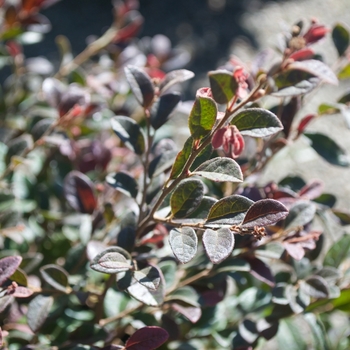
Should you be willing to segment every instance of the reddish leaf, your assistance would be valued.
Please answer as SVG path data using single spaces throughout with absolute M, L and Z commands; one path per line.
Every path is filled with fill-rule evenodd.
M 314 199 L 320 196 L 322 193 L 324 186 L 323 182 L 319 180 L 313 180 L 313 181 L 306 185 L 299 191 L 299 195 L 304 198 L 310 199 Z
M 0 261 L 0 285 L 2 285 L 8 278 L 14 274 L 16 270 L 19 266 L 22 260 L 22 257 L 18 256 L 11 256 L 3 258 Z
M 241 227 L 248 228 L 252 228 L 255 226 L 265 226 L 272 225 L 283 219 L 287 217 L 288 213 L 288 209 L 284 205 L 278 201 L 271 199 L 263 199 L 254 203 L 249 209 L 246 214 L 243 222 Z
M 21 286 L 17 286 L 19 287 L 16 287 L 13 294 L 10 294 L 17 298 L 26 298 L 32 295 L 34 293 L 29 289 L 28 288 Z
M 301 244 L 299 243 L 293 243 L 283 242 L 283 245 L 290 256 L 296 260 L 300 260 L 304 257 L 305 253 L 305 252 Z
M 299 61 L 312 58 L 313 57 L 315 53 L 312 49 L 308 48 L 304 48 L 302 49 L 297 51 L 290 55 L 290 58 L 296 60 L 294 61 Z
M 165 342 L 166 342 L 169 336 L 168 332 L 166 332 L 163 328 L 155 326 L 148 326 L 142 328 L 138 330 L 130 337 L 126 343 L 125 348 L 127 350 L 152 350 L 157 348 Z
M 97 200 L 94 193 L 94 185 L 87 176 L 77 171 L 72 171 L 66 176 L 64 185 L 65 195 L 67 200 L 72 207 L 76 210 L 82 213 L 92 214 L 97 206 Z
M 171 306 L 174 310 L 180 313 L 187 318 L 190 322 L 195 323 L 199 320 L 202 314 L 201 309 L 200 307 L 194 307 L 192 306 L 186 307 L 182 305 L 175 303 L 174 302 Z
M 306 116 L 305 116 L 300 122 L 297 129 L 298 133 L 299 134 L 300 134 L 304 131 L 306 127 L 316 116 L 315 114 L 310 114 Z

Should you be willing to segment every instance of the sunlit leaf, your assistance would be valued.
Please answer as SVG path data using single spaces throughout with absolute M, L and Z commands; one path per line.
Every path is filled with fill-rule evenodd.
M 285 226 L 290 228 L 295 227 L 303 226 L 307 224 L 312 221 L 314 217 L 316 212 L 316 208 L 315 204 L 309 201 L 305 200 L 299 200 L 290 208 L 289 213 L 286 219 Z
M 159 270 L 152 266 L 150 266 L 140 270 L 136 271 L 135 270 L 133 275 L 136 280 L 141 284 L 149 289 L 153 290 L 157 289 L 160 283 L 160 277 Z
M 69 292 L 70 289 L 68 283 L 68 273 L 61 267 L 57 265 L 51 264 L 44 266 L 40 268 L 40 272 L 43 279 L 50 285 L 54 288 L 65 293 Z
M 184 69 L 178 69 L 180 70 L 175 70 L 168 73 L 166 75 L 162 81 L 161 80 L 160 89 L 161 93 L 163 93 L 167 90 L 172 86 L 178 83 L 184 82 L 185 81 L 194 77 L 194 73 L 188 70 Z
M 181 173 L 191 153 L 193 145 L 194 140 L 192 136 L 190 136 L 186 141 L 184 145 L 182 150 L 177 155 L 171 171 L 170 178 L 173 179 L 177 178 Z
M 193 287 L 189 286 L 186 286 L 179 288 L 172 292 L 167 296 L 167 301 L 180 301 L 184 303 L 193 307 L 197 307 L 200 306 L 199 301 L 198 303 L 199 296 L 195 289 Z
M 225 104 L 229 102 L 233 97 L 236 93 L 237 87 L 238 89 L 238 84 L 232 73 L 228 71 L 222 70 L 218 70 L 216 71 L 212 71 L 208 73 L 210 84 L 211 90 L 215 101 L 220 104 Z
M 169 238 L 169 242 L 173 252 L 176 258 L 182 263 L 186 263 L 190 261 L 195 256 L 197 249 L 198 240 L 197 236 L 195 232 L 192 228 L 188 227 L 184 227 L 180 229 L 174 229 L 170 231 Z
M 28 325 L 33 332 L 37 332 L 45 322 L 53 304 L 54 300 L 51 296 L 38 295 L 28 304 L 27 321 Z

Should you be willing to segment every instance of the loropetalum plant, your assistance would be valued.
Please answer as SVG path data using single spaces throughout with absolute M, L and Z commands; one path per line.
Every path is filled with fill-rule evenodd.
M 0 31 L 7 64 L 12 64 L 15 72 L 4 85 L 1 101 L 1 203 L 0 226 L 1 240 L 0 279 L 1 345 L 10 349 L 122 349 L 133 350 L 170 349 L 251 349 L 255 348 L 318 349 L 348 349 L 349 273 L 350 240 L 341 227 L 350 223 L 350 214 L 335 207 L 336 197 L 323 191 L 322 180 L 307 182 L 293 174 L 279 181 L 262 185 L 258 180 L 266 165 L 282 149 L 301 137 L 310 140 L 310 146 L 326 161 L 336 166 L 348 167 L 350 163 L 344 150 L 329 136 L 311 131 L 315 116 L 341 112 L 347 118 L 350 95 L 346 94 L 335 103 L 322 103 L 314 114 L 297 116 L 306 102 L 305 96 L 325 83 L 337 85 L 338 79 L 349 79 L 349 30 L 339 23 L 330 31 L 339 56 L 335 73 L 311 47 L 331 30 L 313 20 L 310 24 L 299 22 L 284 36 L 274 60 L 261 53 L 250 66 L 233 57 L 222 67 L 208 73 L 208 86 L 198 90 L 188 117 L 188 139 L 179 147 L 177 111 L 182 96 L 176 89 L 195 75 L 186 69 L 166 70 L 183 62 L 185 55 L 175 63 L 179 51 L 171 48 L 165 36 L 133 41 L 142 21 L 135 1 L 115 2 L 116 19 L 110 30 L 71 61 L 66 39 L 61 38 L 62 64 L 55 77 L 49 77 L 34 60 L 27 64 L 17 42 L 26 28 L 24 24 L 47 2 L 23 1 L 18 8 L 4 4 L 4 21 Z M 265 96 L 276 103 L 266 108 Z M 100 54 L 100 63 L 89 59 Z

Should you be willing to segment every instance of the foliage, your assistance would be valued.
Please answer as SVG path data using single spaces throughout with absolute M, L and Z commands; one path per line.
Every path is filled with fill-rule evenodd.
M 1 66 L 10 65 L 13 71 L 2 88 L 0 100 L 1 209 L 0 218 L 0 279 L 1 345 L 10 349 L 120 349 L 133 350 L 170 349 L 254 349 L 278 343 L 279 348 L 345 349 L 349 347 L 348 319 L 349 305 L 349 267 L 350 237 L 342 227 L 350 223 L 350 213 L 335 208 L 336 197 L 323 191 L 322 180 L 307 182 L 293 174 L 276 183 L 260 184 L 259 177 L 276 153 L 303 137 L 323 160 L 335 166 L 349 167 L 349 159 L 344 149 L 330 136 L 313 132 L 311 126 L 315 117 L 340 112 L 348 116 L 349 94 L 340 97 L 336 103 L 325 101 L 314 114 L 297 119 L 298 113 L 307 102 L 306 96 L 326 83 L 336 85 L 339 79 L 349 79 L 349 29 L 337 23 L 331 33 L 339 58 L 338 71 L 334 72 L 312 48 L 330 31 L 314 21 L 310 24 L 299 22 L 288 32 L 272 66 L 260 54 L 250 68 L 235 57 L 208 75 L 208 87 L 199 88 L 188 114 L 188 127 L 181 129 L 179 113 L 181 94 L 178 89 L 195 75 L 182 67 L 179 50 L 171 48 L 167 38 L 160 35 L 148 40 L 134 40 L 143 20 L 135 0 L 115 1 L 115 22 L 107 32 L 73 59 L 67 38 L 60 38 L 61 65 L 55 75 L 52 63 L 42 58 L 26 60 L 22 48 L 27 32 L 49 30 L 49 22 L 37 11 L 54 2 L 49 0 L 22 1 L 16 6 L 3 2 L 1 28 Z M 185 128 L 186 141 L 179 147 L 179 136 Z M 343 321 L 343 329 L 335 319 Z

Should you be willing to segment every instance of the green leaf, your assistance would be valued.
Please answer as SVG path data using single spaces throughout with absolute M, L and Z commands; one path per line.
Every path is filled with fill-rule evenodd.
M 205 147 L 198 155 L 195 159 L 190 168 L 190 171 L 193 171 L 203 163 L 211 158 L 211 156 L 213 152 L 213 147 L 211 143 Z
M 177 155 L 177 152 L 173 150 L 169 150 L 164 152 L 152 160 L 149 165 L 149 169 L 148 173 L 150 178 L 155 177 L 161 174 L 170 168 L 174 163 L 174 161 Z
M 339 57 L 340 56 L 344 55 L 345 52 L 349 46 L 350 40 L 350 36 L 349 32 L 346 27 L 339 23 L 334 26 L 334 27 L 332 31 L 332 38 L 335 46 L 338 52 Z
M 199 205 L 194 212 L 193 211 L 190 215 L 191 218 L 200 219 L 206 219 L 209 213 L 211 208 L 217 201 L 218 200 L 212 197 L 203 196 L 203 197 Z
M 287 285 L 285 290 L 285 294 L 288 301 L 290 307 L 296 315 L 297 314 L 302 313 L 309 304 L 310 300 L 309 296 L 303 294 L 305 293 L 298 288 L 292 285 Z
M 149 266 L 141 270 L 136 271 L 135 270 L 133 275 L 136 280 L 141 284 L 149 289 L 154 290 L 155 290 L 159 287 L 160 281 L 160 277 L 159 270 L 153 266 Z
M 192 136 L 190 136 L 186 141 L 183 148 L 178 154 L 176 158 L 171 171 L 170 178 L 173 179 L 177 178 L 181 173 L 192 151 L 194 140 Z
M 339 224 L 342 225 L 350 225 L 350 213 L 344 212 L 337 210 L 332 209 L 333 214 L 339 219 Z
M 189 126 L 192 137 L 197 140 L 201 139 L 206 136 L 210 133 L 215 123 L 217 115 L 217 108 L 216 104 L 213 99 L 207 97 L 197 96 L 189 117 Z
M 350 91 L 347 91 L 344 95 L 337 100 L 338 103 L 346 104 L 350 102 Z
M 178 300 L 183 302 L 194 307 L 196 307 L 200 306 L 199 301 L 198 303 L 199 296 L 195 289 L 192 287 L 188 286 L 184 286 L 184 287 L 179 288 L 169 294 L 167 298 L 167 301 L 171 301 Z
M 65 293 L 69 293 L 70 289 L 69 285 L 68 284 L 68 273 L 61 267 L 53 264 L 49 264 L 44 266 L 40 268 L 40 272 L 43 279 L 51 286 L 57 290 L 61 291 Z
M 28 325 L 33 332 L 37 332 L 45 322 L 48 315 L 53 304 L 54 299 L 50 296 L 38 295 L 28 304 L 27 321 Z
M 163 124 L 167 122 L 175 108 L 180 101 L 181 97 L 180 93 L 174 93 L 170 93 L 162 95 L 160 97 L 153 105 L 151 110 L 150 119 L 151 124 L 154 129 L 159 129 Z
M 340 240 L 332 245 L 328 251 L 324 259 L 324 265 L 329 266 L 335 267 L 339 267 L 341 263 L 347 259 L 350 255 L 350 235 L 346 234 L 340 239 Z
M 313 90 L 318 84 L 319 83 L 319 79 L 315 77 L 311 77 L 307 79 L 309 80 L 303 80 L 299 82 L 292 86 L 289 86 L 282 88 L 276 92 L 271 93 L 272 96 L 279 97 L 293 97 L 306 94 Z M 290 75 L 289 76 L 296 72 L 297 71 L 292 71 Z
M 135 66 L 127 66 L 125 69 L 125 74 L 132 91 L 140 105 L 146 108 L 150 106 L 153 100 L 154 96 L 154 87 L 152 82 L 150 78 L 144 71 L 139 68 Z
M 329 294 L 329 288 L 326 280 L 320 276 L 314 275 L 315 276 L 311 276 L 304 280 L 305 283 L 301 284 L 300 288 L 302 289 L 304 293 L 305 293 L 311 297 L 316 298 L 327 298 Z
M 124 116 L 117 116 L 111 119 L 112 128 L 116 135 L 121 139 L 125 146 L 139 155 L 143 154 L 145 150 L 145 141 L 143 133 L 141 129 L 137 123 L 132 119 L 128 117 Z
M 211 90 L 215 101 L 220 104 L 226 104 L 232 99 L 235 94 L 238 87 L 238 83 L 231 72 L 224 70 L 218 70 L 216 71 L 212 71 L 208 73 L 210 84 Z
M 275 134 L 283 129 L 282 124 L 275 114 L 267 110 L 260 108 L 248 108 L 236 114 L 230 123 L 238 128 L 242 135 L 245 135 L 253 137 L 264 137 L 269 136 Z
M 138 185 L 134 177 L 131 176 L 124 172 L 121 172 L 117 173 L 112 173 L 106 176 L 106 182 L 111 186 L 120 192 L 130 197 L 135 198 L 137 198 L 136 197 L 138 193 Z
M 195 232 L 192 228 L 188 227 L 183 227 L 180 229 L 174 229 L 170 231 L 169 238 L 169 242 L 172 250 L 176 258 L 182 263 L 186 263 L 190 261 L 195 255 L 197 251 L 198 240 L 197 236 Z
M 235 240 L 234 241 L 234 236 L 230 229 L 224 227 L 216 231 L 210 229 L 206 229 L 203 235 L 203 244 L 205 248 L 207 254 L 212 263 L 218 264 L 228 257 L 231 253 L 233 249 Z
M 112 274 L 130 270 L 132 268 L 131 257 L 129 253 L 120 247 L 110 247 L 96 255 L 90 263 L 90 267 L 96 271 L 104 273 Z
M 337 200 L 336 196 L 326 193 L 324 193 L 322 194 L 316 198 L 313 199 L 313 201 L 317 203 L 328 207 L 331 208 L 334 206 Z
M 312 221 L 314 217 L 316 212 L 316 208 L 315 204 L 309 201 L 305 200 L 299 200 L 290 208 L 289 213 L 286 219 L 285 226 L 287 228 L 291 228 L 296 227 L 303 226 L 307 224 Z
M 293 70 L 299 70 L 304 71 L 313 75 L 319 78 L 325 82 L 334 85 L 338 85 L 338 80 L 335 74 L 329 66 L 328 66 L 324 63 L 318 60 L 312 59 L 309 60 L 297 61 L 292 62 L 288 67 L 288 69 Z
M 325 115 L 339 113 L 340 111 L 340 109 L 336 107 L 329 104 L 320 104 L 318 108 L 318 115 Z
M 159 267 L 163 274 L 165 281 L 166 288 L 169 289 L 173 287 L 176 283 L 176 278 L 177 264 L 175 260 L 162 260 L 164 261 L 160 261 L 157 265 Z
M 283 204 L 278 201 L 271 199 L 263 199 L 256 202 L 250 207 L 245 216 L 241 227 L 248 228 L 253 228 L 256 226 L 264 226 L 273 225 L 277 223 L 277 222 L 286 218 L 288 214 L 288 210 Z
M 254 202 L 247 198 L 239 195 L 233 195 L 224 198 L 216 202 L 212 207 L 210 211 L 207 219 L 208 223 L 213 224 L 216 226 L 225 225 L 236 225 L 242 222 L 244 218 L 245 213 Z
M 344 66 L 340 71 L 337 76 L 338 76 L 339 79 L 349 79 L 350 77 L 350 64 L 348 64 Z
M 288 305 L 289 303 L 289 301 L 287 295 L 287 289 L 286 291 L 288 284 L 286 283 L 282 282 L 277 284 L 276 285 L 272 290 L 272 302 L 279 305 Z
M 188 70 L 184 69 L 178 69 L 180 70 L 175 70 L 168 73 L 166 75 L 161 82 L 159 88 L 160 88 L 160 92 L 163 93 L 167 90 L 172 86 L 178 83 L 184 82 L 185 81 L 194 77 L 194 73 Z
M 315 343 L 315 344 L 314 348 L 318 350 L 331 350 L 332 347 L 329 344 L 327 333 L 322 323 L 318 320 L 314 314 L 310 313 L 305 313 L 304 318 L 307 322 L 311 330 Z
M 350 165 L 350 161 L 345 151 L 341 147 L 336 144 L 334 140 L 323 134 L 317 133 L 312 133 L 304 133 L 305 136 L 311 140 L 311 145 L 314 150 L 322 157 L 331 164 L 340 166 L 344 167 L 348 167 Z
M 233 159 L 224 157 L 218 157 L 212 159 L 205 162 L 196 169 L 194 170 L 193 174 L 198 175 L 213 181 L 224 182 L 224 181 L 237 182 L 243 182 L 243 175 L 240 166 Z
M 188 215 L 196 209 L 200 203 L 203 197 L 204 191 L 204 187 L 201 181 L 194 179 L 188 179 L 181 181 L 172 194 L 170 200 L 171 211 L 174 216 L 178 218 L 184 217 Z
M 5 159 L 6 164 L 9 164 L 13 156 L 21 156 L 25 151 L 27 149 L 31 147 L 33 143 L 32 138 L 28 135 L 23 135 L 9 141 L 7 145 L 8 147 L 7 153 Z
M 160 278 L 160 282 L 157 290 L 151 290 L 146 287 L 138 282 L 133 277 L 131 284 L 127 289 L 127 291 L 132 297 L 141 302 L 147 305 L 152 306 L 159 306 L 163 304 L 164 300 L 165 293 L 165 289 L 164 278 L 160 270 L 159 271 Z
M 45 118 L 35 124 L 31 130 L 31 134 L 34 140 L 35 141 L 39 140 L 45 133 L 50 127 L 53 123 L 53 119 Z
M 16 283 L 20 285 L 27 286 L 28 284 L 28 278 L 26 274 L 21 268 L 17 268 L 13 275 L 10 278 L 11 280 L 16 282 Z
M 215 270 L 218 273 L 224 272 L 228 272 L 241 271 L 246 272 L 250 271 L 250 267 L 249 263 L 245 260 L 237 258 L 232 258 L 234 259 L 227 259 L 220 263 Z
M 342 290 L 340 296 L 336 299 L 331 302 L 332 303 L 334 308 L 337 309 L 348 312 L 350 311 L 350 289 L 345 289 L 347 290 Z

